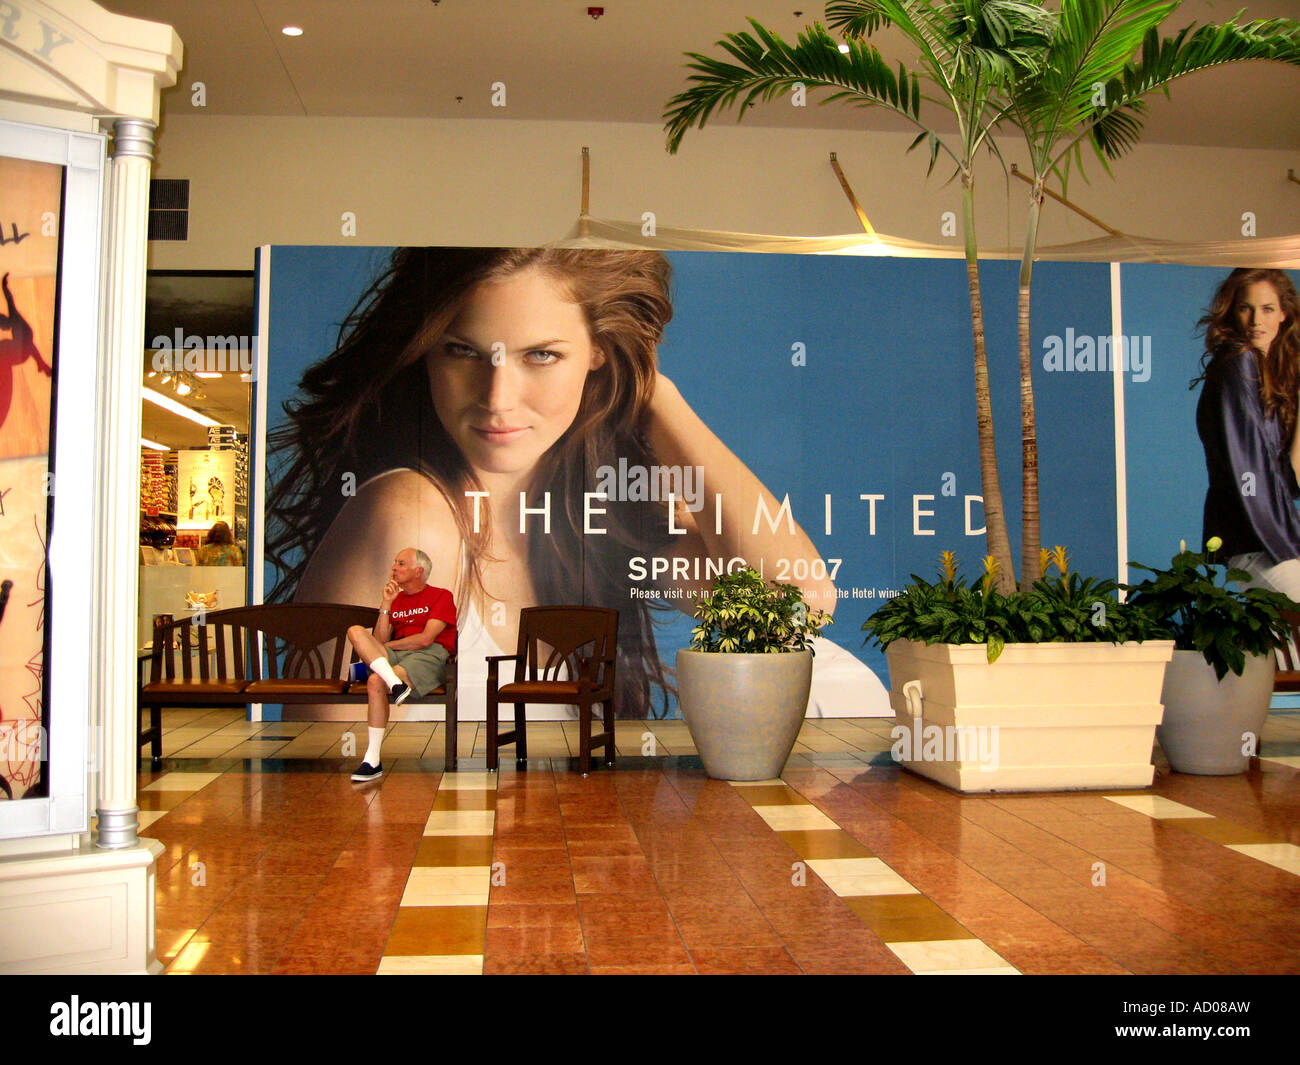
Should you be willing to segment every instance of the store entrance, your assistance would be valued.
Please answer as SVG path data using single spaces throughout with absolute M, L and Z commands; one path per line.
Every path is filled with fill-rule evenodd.
M 176 619 L 247 603 L 249 441 L 254 357 L 254 281 L 252 272 L 150 273 L 147 281 L 141 446 L 140 563 L 138 645 L 148 647 L 156 618 Z

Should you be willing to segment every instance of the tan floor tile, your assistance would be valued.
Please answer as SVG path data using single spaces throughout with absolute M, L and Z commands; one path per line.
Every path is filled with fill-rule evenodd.
M 429 816 L 424 829 L 424 836 L 443 835 L 459 836 L 472 835 L 490 836 L 494 834 L 495 819 L 495 810 L 449 810 L 447 811 L 433 811 Z
M 220 777 L 221 773 L 211 773 L 175 771 L 167 773 L 147 786 L 142 790 L 153 791 L 197 791 Z
M 402 907 L 417 906 L 487 906 L 490 887 L 491 866 L 465 867 L 417 866 L 411 869 L 400 904 Z
M 917 889 L 877 858 L 847 858 L 843 859 L 817 859 L 808 861 L 809 866 L 838 896 L 860 896 L 917 893 Z
M 381 959 L 376 975 L 482 975 L 484 955 L 464 955 L 422 956 L 385 956 Z
M 447 773 L 442 776 L 439 786 L 440 792 L 444 790 L 496 790 L 498 774 L 492 772 L 482 771 L 465 771 L 460 772 Z
M 1177 818 L 1208 818 L 1214 816 L 1191 808 L 1158 795 L 1135 795 L 1115 796 L 1107 795 L 1102 797 L 1112 802 L 1156 819 Z
M 774 831 L 838 829 L 837 825 L 813 805 L 768 805 L 752 807 L 755 811 Z
M 1265 844 L 1251 844 L 1233 845 L 1228 848 L 1293 874 L 1300 875 L 1300 847 L 1287 843 L 1267 843 Z
M 949 940 L 890 943 L 886 944 L 913 972 L 1004 969 L 1008 967 L 1006 961 L 983 942 L 977 939 Z

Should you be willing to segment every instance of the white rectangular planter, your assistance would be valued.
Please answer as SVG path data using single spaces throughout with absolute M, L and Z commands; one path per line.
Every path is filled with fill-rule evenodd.
M 996 662 L 989 664 L 985 645 L 931 645 L 896 640 L 888 649 L 891 704 L 895 713 L 894 758 L 913 771 L 962 792 L 1069 790 L 1148 787 L 1152 782 L 1154 733 L 1162 718 L 1161 689 L 1165 667 L 1173 653 L 1173 641 L 1120 644 L 1084 643 L 1008 644 Z

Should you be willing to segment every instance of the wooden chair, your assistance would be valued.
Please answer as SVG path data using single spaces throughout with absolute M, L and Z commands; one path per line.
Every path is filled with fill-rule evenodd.
M 526 704 L 577 705 L 579 712 L 580 743 L 579 770 L 585 776 L 589 771 L 593 748 L 604 748 L 606 765 L 614 765 L 615 753 L 613 693 L 615 689 L 618 612 L 612 609 L 569 606 L 542 606 L 522 609 L 516 655 L 487 656 L 487 769 L 497 770 L 499 747 L 515 743 L 518 763 L 527 760 Z M 498 733 L 498 703 L 514 704 L 515 729 Z M 515 681 L 500 686 L 497 672 L 501 661 L 515 662 Z M 601 704 L 604 732 L 592 738 L 593 705 Z
M 1300 691 L 1300 612 L 1284 611 L 1283 615 L 1290 630 L 1290 639 L 1288 644 L 1278 649 L 1276 656 L 1277 666 L 1273 688 L 1274 692 L 1293 692 Z

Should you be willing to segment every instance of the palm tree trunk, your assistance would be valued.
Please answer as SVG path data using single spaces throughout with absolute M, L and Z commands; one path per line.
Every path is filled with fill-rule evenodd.
M 1032 186 L 1024 252 L 1019 279 L 1018 320 L 1022 434 L 1022 530 L 1021 588 L 1027 589 L 1042 576 L 1036 417 L 1033 388 L 1030 319 L 1032 274 L 1038 227 L 1043 199 L 1043 183 L 1040 177 Z
M 973 175 L 967 170 L 963 174 L 963 222 L 973 338 L 978 433 L 981 477 L 988 549 L 998 566 L 995 588 L 1006 595 L 1015 590 L 1015 574 L 1007 527 L 997 462 L 986 349 L 981 289 L 978 266 L 978 248 L 975 229 Z

